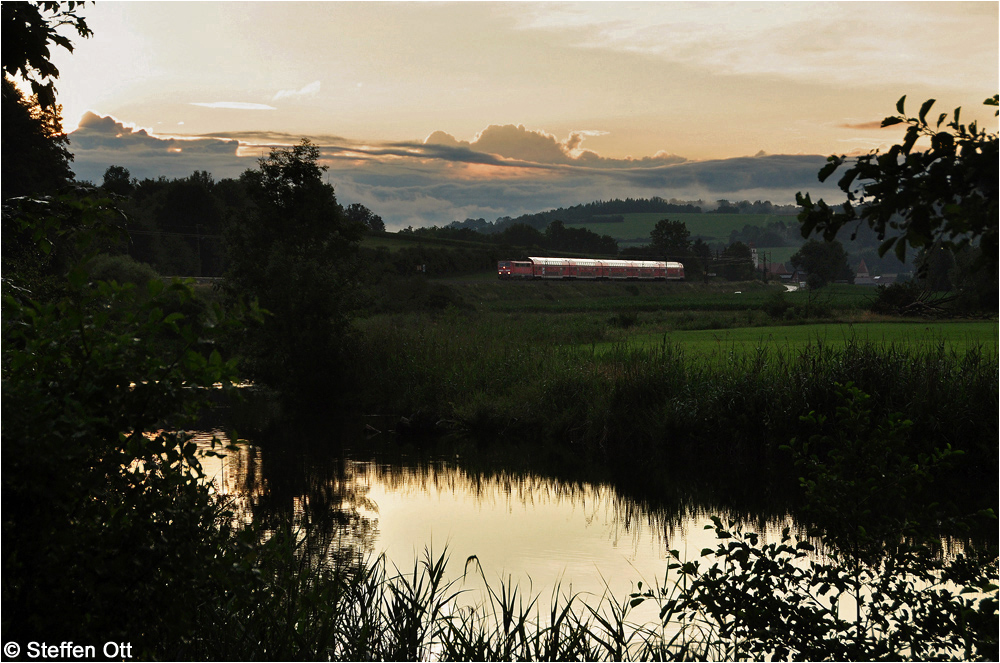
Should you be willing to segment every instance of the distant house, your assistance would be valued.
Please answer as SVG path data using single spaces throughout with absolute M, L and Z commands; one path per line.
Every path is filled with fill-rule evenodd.
M 869 286 L 888 285 L 893 283 L 897 280 L 898 274 L 887 274 L 876 276 L 871 275 L 863 258 L 857 268 L 854 284 L 859 285 Z
M 782 281 L 791 281 L 792 273 L 787 269 L 783 263 L 772 263 L 766 267 L 770 277 L 778 279 Z
M 868 268 L 863 258 L 857 268 L 854 283 L 855 285 L 872 286 L 877 285 L 877 283 L 871 276 Z

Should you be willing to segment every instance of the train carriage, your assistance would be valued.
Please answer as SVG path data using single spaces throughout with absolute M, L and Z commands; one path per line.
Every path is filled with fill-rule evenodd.
M 599 260 L 575 258 L 541 257 L 529 257 L 527 261 L 499 261 L 498 266 L 498 276 L 502 279 L 562 279 L 655 280 L 684 280 L 684 268 L 682 263 L 657 261 Z

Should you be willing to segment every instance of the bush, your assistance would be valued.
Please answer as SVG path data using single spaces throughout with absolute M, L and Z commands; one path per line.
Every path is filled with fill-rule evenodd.
M 622 311 L 611 317 L 608 322 L 612 326 L 623 329 L 628 329 L 637 324 L 639 315 L 637 311 L 625 310 L 627 311 Z
M 63 274 L 55 296 L 40 302 L 22 294 L 3 298 L 3 420 L 3 626 L 5 639 L 91 642 L 96 638 L 134 643 L 133 657 L 170 656 L 198 629 L 198 605 L 218 597 L 218 585 L 230 568 L 228 526 L 203 477 L 195 446 L 182 431 L 218 383 L 229 385 L 234 377 L 234 364 L 223 361 L 214 344 L 232 320 L 216 307 L 211 319 L 183 312 L 202 310 L 188 285 L 151 279 L 144 287 L 90 280 L 80 261 Z M 73 230 L 101 225 L 104 201 L 74 202 L 72 218 L 85 217 Z M 18 221 L 35 226 L 40 242 L 64 232 L 63 219 L 56 215 L 46 218 L 21 216 Z M 128 261 L 110 259 L 104 265 L 132 269 Z
M 114 255 L 102 254 L 93 258 L 87 265 L 87 271 L 92 279 L 102 281 L 114 281 L 120 284 L 131 283 L 143 285 L 154 279 L 159 279 L 160 275 L 148 264 L 138 262 L 126 255 Z
M 877 286 L 876 297 L 870 307 L 873 312 L 883 314 L 899 314 L 922 299 L 923 290 L 915 281 L 906 281 L 891 284 L 887 286 Z
M 788 300 L 783 293 L 774 293 L 765 303 L 763 308 L 768 315 L 775 319 L 784 319 L 787 312 L 794 307 Z
M 967 544 L 962 552 L 947 559 L 941 554 L 939 525 L 945 517 L 956 523 L 969 522 L 938 503 L 935 476 L 957 453 L 948 446 L 925 453 L 914 452 L 909 436 L 914 424 L 897 413 L 882 417 L 872 412 L 868 395 L 849 384 L 839 387 L 837 413 L 831 421 L 813 411 L 801 418 L 819 432 L 787 447 L 801 469 L 810 538 L 794 539 L 786 527 L 779 543 L 762 544 L 756 533 L 745 533 L 712 518 L 719 545 L 702 551 L 702 557 L 717 560 L 708 570 L 672 551 L 675 562 L 668 567 L 678 572 L 681 592 L 662 606 L 664 625 L 677 622 L 678 633 L 672 642 L 679 657 L 720 660 L 995 660 L 997 655 L 997 562 L 995 549 L 983 555 Z M 652 591 L 632 596 L 635 602 L 656 598 Z

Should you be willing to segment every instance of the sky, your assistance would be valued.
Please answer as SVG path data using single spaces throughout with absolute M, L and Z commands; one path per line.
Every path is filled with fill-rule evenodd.
M 328 178 L 343 205 L 360 202 L 382 216 L 390 228 L 444 224 L 467 218 L 498 218 L 616 197 L 793 201 L 796 190 L 837 198 L 815 175 L 829 154 L 862 154 L 901 141 L 903 128 L 878 128 L 903 94 L 913 115 L 925 99 L 937 98 L 934 114 L 962 107 L 962 117 L 996 130 L 996 119 L 981 103 L 999 90 L 998 2 L 511 2 L 132 2 L 89 4 L 83 12 L 94 34 L 90 39 L 74 38 L 75 52 L 54 51 L 58 95 L 78 177 L 99 183 L 108 164 L 123 165 L 136 177 L 182 177 L 206 169 L 217 179 L 237 176 L 276 146 L 293 144 L 306 136 L 321 147 Z

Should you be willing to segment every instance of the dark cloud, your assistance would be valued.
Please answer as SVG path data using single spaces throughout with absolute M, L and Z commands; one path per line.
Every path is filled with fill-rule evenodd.
M 75 157 L 73 167 L 78 179 L 100 183 L 107 166 L 120 165 L 127 167 L 134 177 L 181 177 L 189 175 L 195 170 L 210 170 L 220 176 L 236 175 L 247 167 L 248 161 L 237 155 L 239 141 L 210 138 L 185 140 L 152 136 L 144 129 L 133 129 L 111 117 L 87 113 L 82 119 L 78 128 L 70 134 L 70 148 Z
M 610 159 L 579 147 L 592 132 L 573 132 L 565 141 L 516 125 L 493 125 L 471 141 L 460 141 L 445 132 L 435 132 L 422 141 L 365 144 L 335 136 L 313 136 L 340 200 L 345 204 L 361 202 L 381 215 L 390 228 L 442 224 L 470 217 L 492 219 L 616 197 L 651 197 L 714 200 L 721 198 L 763 200 L 786 204 L 793 202 L 795 191 L 810 191 L 817 197 L 836 191 L 834 185 L 818 183 L 817 174 L 827 160 L 820 155 L 767 155 L 696 162 L 665 153 L 639 159 Z M 273 147 L 298 143 L 302 136 L 276 132 L 232 132 L 181 138 L 156 137 L 143 130 L 132 130 L 113 118 L 88 114 L 70 137 L 77 177 L 99 183 L 108 165 L 126 166 L 135 177 L 184 177 L 196 170 L 208 170 L 218 179 L 237 176 Z
M 605 132 L 587 131 L 573 131 L 565 141 L 560 141 L 554 136 L 544 132 L 529 130 L 522 125 L 490 125 L 472 141 L 461 141 L 442 131 L 435 131 L 424 141 L 424 145 L 463 148 L 476 153 L 496 155 L 518 165 L 528 164 L 597 167 L 606 168 L 628 168 L 637 165 L 663 165 L 685 162 L 685 158 L 676 155 L 660 153 L 652 157 L 616 159 L 604 158 L 591 151 L 579 149 L 587 135 L 599 135 Z

